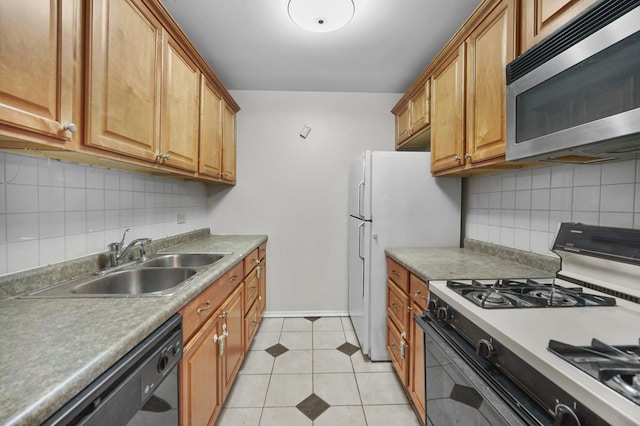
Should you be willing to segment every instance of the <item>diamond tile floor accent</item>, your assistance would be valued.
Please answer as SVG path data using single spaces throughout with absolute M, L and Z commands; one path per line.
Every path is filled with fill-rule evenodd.
M 273 426 L 362 426 L 395 425 L 398 418 L 402 420 L 401 426 L 420 426 L 390 362 L 370 362 L 362 354 L 349 317 L 299 317 L 295 318 L 264 318 L 249 350 L 224 406 L 216 422 L 216 426 Z
M 278 343 L 266 349 L 266 353 L 267 352 L 275 358 L 283 354 L 289 350 L 288 348 L 283 345 L 279 343 Z
M 296 406 L 296 407 L 311 420 L 315 420 L 317 418 L 331 406 L 321 398 L 314 394 L 311 394 Z
M 359 351 L 360 349 L 359 347 L 352 344 L 348 342 L 347 342 L 336 348 L 336 349 L 345 354 L 349 356 L 350 356 Z

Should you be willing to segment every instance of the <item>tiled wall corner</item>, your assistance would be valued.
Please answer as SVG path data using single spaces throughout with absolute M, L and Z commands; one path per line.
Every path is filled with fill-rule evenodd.
M 8 273 L 66 260 L 106 250 L 107 244 L 120 239 L 124 228 L 132 228 L 126 239 L 144 237 L 159 238 L 207 227 L 207 192 L 204 184 L 97 167 L 74 164 L 45 158 L 0 152 L 0 274 Z M 186 214 L 186 223 L 177 224 L 177 213 Z
M 543 254 L 551 254 L 549 250 L 559 223 L 566 221 L 572 221 L 598 225 L 632 228 L 640 228 L 640 160 L 627 160 L 591 165 L 556 165 L 486 176 L 469 178 L 466 194 L 466 208 L 463 212 L 466 232 L 466 237 Z

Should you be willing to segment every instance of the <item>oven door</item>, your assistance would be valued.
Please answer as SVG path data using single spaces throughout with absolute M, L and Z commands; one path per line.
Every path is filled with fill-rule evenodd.
M 490 384 L 482 374 L 478 366 L 469 361 L 464 349 L 459 347 L 460 342 L 456 342 L 455 336 L 450 336 L 445 332 L 428 315 L 413 318 L 425 333 L 425 388 L 426 425 L 451 425 L 455 424 L 472 425 L 521 425 L 548 424 L 544 421 L 533 420 L 526 410 L 511 401 L 506 401 Z

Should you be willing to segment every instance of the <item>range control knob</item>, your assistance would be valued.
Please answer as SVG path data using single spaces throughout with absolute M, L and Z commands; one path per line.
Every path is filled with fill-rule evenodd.
M 494 356 L 494 349 L 493 345 L 490 340 L 484 339 L 480 339 L 477 345 L 476 352 L 478 355 L 488 359 Z
M 167 355 L 163 353 L 159 358 L 157 368 L 159 373 L 164 373 L 169 364 L 169 359 Z
M 446 307 L 438 307 L 436 311 L 436 318 L 439 320 L 447 320 L 449 315 L 448 314 L 448 308 Z
M 434 312 L 434 313 L 436 312 L 439 305 L 438 300 L 439 299 L 430 299 L 428 303 L 428 310 Z

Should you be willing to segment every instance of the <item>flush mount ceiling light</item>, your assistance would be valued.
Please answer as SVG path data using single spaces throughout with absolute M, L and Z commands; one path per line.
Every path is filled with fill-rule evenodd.
M 288 13 L 291 19 L 295 24 L 308 31 L 315 32 L 327 32 L 334 31 L 343 27 L 349 23 L 354 16 L 355 8 L 354 4 L 352 0 L 290 0 L 288 6 Z

